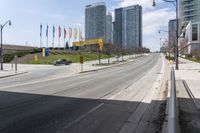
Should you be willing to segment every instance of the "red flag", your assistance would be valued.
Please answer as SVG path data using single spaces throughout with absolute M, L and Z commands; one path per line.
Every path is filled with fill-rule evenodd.
M 61 28 L 60 25 L 58 31 L 59 29 L 59 39 L 61 36 Z
M 67 35 L 66 31 L 67 32 L 65 28 L 64 29 L 64 38 L 66 38 L 66 33 Z

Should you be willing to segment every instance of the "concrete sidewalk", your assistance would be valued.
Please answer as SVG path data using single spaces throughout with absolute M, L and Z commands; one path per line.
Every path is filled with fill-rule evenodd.
M 190 88 L 191 94 L 192 94 L 194 99 L 200 99 L 200 63 L 198 63 L 184 59 L 180 58 L 179 70 L 176 70 L 176 80 L 182 80 L 184 84 L 184 86 L 188 87 L 189 90 Z M 200 108 L 200 103 L 196 102 L 195 103 L 196 106 L 199 110 Z
M 185 59 L 180 58 L 179 70 L 176 70 L 176 86 L 177 92 L 178 108 L 179 118 L 180 132 L 182 133 L 186 133 L 190 132 L 191 133 L 195 133 L 200 132 L 200 63 L 193 62 Z

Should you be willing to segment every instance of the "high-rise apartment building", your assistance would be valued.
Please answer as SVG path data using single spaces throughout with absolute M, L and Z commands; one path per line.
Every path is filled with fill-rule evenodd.
M 185 38 L 180 38 L 179 40 L 183 40 L 181 44 L 180 41 L 179 41 L 179 45 L 182 45 L 182 47 L 187 46 L 186 48 L 188 49 L 187 52 L 187 53 L 191 54 L 192 52 L 196 50 L 200 50 L 200 0 L 179 0 L 179 28 L 182 33 L 182 36 Z
M 85 39 L 88 40 L 103 38 L 105 41 L 106 37 L 106 6 L 104 2 L 100 2 L 102 3 L 97 3 L 89 5 L 86 6 L 85 11 Z
M 120 8 L 115 10 L 115 21 L 114 32 L 115 30 L 114 36 L 115 34 L 114 41 L 115 45 L 119 46 L 123 46 L 125 48 L 132 48 L 137 47 L 135 48 L 142 47 L 142 7 L 138 5 L 133 5 L 135 6 L 124 7 L 126 8 Z
M 112 28 L 112 13 L 111 15 L 110 11 L 106 17 L 106 43 L 111 44 L 112 42 L 113 31 Z
M 200 0 L 179 0 L 179 15 L 181 23 L 180 24 L 181 26 L 185 24 L 183 23 L 187 23 L 187 25 L 190 21 L 193 22 L 191 23 L 200 22 Z

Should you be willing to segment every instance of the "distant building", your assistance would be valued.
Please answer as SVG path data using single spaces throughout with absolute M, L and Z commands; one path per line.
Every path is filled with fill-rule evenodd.
M 89 5 L 86 6 L 85 11 L 85 39 L 87 40 L 91 40 L 95 39 L 102 38 L 105 40 L 106 40 L 106 6 L 104 2 L 100 2 L 102 3 L 97 3 Z
M 107 43 L 111 44 L 112 42 L 112 35 L 113 37 L 112 33 L 113 35 L 112 22 L 112 15 L 113 14 L 109 13 L 108 14 L 106 17 L 106 43 Z
M 142 47 L 142 7 L 138 5 L 133 5 L 135 6 L 124 7 L 126 8 L 120 8 L 115 10 L 115 23 L 114 30 L 115 32 L 114 43 L 120 47 L 122 46 L 125 48 Z
M 168 24 L 169 38 L 168 37 L 169 42 L 168 47 L 169 45 L 169 49 L 173 49 L 176 45 L 177 40 L 176 39 L 177 35 L 176 34 L 177 29 L 176 31 L 177 27 L 177 22 L 175 18 L 174 20 L 170 20 Z
M 122 16 L 123 8 L 118 8 L 120 9 L 115 9 L 115 15 L 114 30 L 114 44 L 119 47 L 123 46 L 122 45 Z

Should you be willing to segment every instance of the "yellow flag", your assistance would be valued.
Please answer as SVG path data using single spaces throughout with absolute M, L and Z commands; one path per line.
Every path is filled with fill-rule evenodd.
M 72 36 L 72 28 L 69 28 L 69 37 L 71 40 Z

